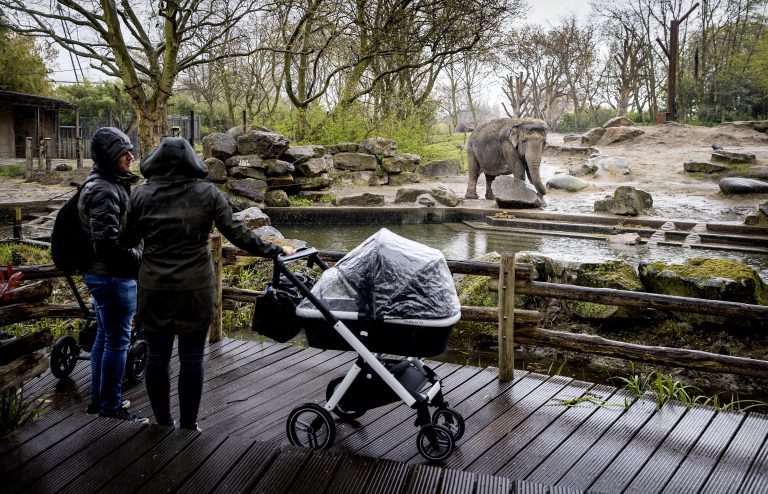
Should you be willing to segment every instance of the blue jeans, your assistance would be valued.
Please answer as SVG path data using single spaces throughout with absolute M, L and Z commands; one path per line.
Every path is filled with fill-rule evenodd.
M 131 335 L 132 320 L 136 311 L 137 283 L 134 279 L 101 276 L 85 274 L 83 278 L 93 299 L 97 322 L 97 330 L 95 340 L 90 354 L 91 370 L 91 403 L 98 404 L 101 413 L 108 415 L 114 414 L 121 407 L 122 382 Z

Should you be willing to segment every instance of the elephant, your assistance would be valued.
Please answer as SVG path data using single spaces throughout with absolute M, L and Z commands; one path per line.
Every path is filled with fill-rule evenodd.
M 548 128 L 543 120 L 533 119 L 501 118 L 487 122 L 476 127 L 469 140 L 467 148 L 469 176 L 465 199 L 478 199 L 476 190 L 479 174 L 484 173 L 486 180 L 486 199 L 495 199 L 490 186 L 497 176 L 510 174 L 523 181 L 526 175 L 539 194 L 546 195 L 546 189 L 540 178 L 540 168 L 542 155 L 546 140 Z

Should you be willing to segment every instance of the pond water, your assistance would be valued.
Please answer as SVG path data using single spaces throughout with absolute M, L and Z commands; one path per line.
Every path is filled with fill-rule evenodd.
M 595 262 L 616 259 L 625 261 L 635 266 L 641 261 L 653 261 L 660 260 L 680 262 L 693 257 L 702 257 L 742 261 L 756 269 L 764 280 L 768 283 L 768 255 L 708 249 L 694 249 L 675 246 L 643 245 L 631 246 L 610 244 L 604 241 L 551 236 L 481 231 L 461 223 L 444 223 L 440 224 L 410 224 L 384 225 L 390 230 L 402 236 L 440 250 L 450 260 L 470 260 L 489 252 L 510 252 L 533 251 L 551 258 L 568 261 Z M 383 225 L 335 225 L 331 226 L 309 225 L 276 225 L 285 237 L 305 240 L 308 245 L 321 249 L 341 251 L 349 251 L 380 229 Z

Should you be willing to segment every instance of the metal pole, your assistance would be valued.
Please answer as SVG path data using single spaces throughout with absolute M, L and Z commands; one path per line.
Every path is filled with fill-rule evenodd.
M 194 148 L 195 142 L 195 120 L 194 122 L 195 115 L 194 110 L 190 110 L 189 123 L 189 141 L 190 145 Z
M 83 145 L 82 138 L 78 135 L 75 140 L 76 142 L 76 153 L 77 169 L 81 169 L 83 166 Z

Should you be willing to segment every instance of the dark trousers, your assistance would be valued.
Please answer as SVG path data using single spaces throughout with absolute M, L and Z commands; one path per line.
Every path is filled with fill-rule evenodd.
M 207 327 L 201 331 L 179 333 L 178 338 L 178 353 L 180 364 L 180 370 L 178 380 L 178 392 L 180 423 L 181 428 L 195 429 L 202 391 L 204 374 L 203 365 L 203 353 L 207 335 Z M 158 331 L 147 328 L 148 358 L 146 373 L 146 388 L 157 423 L 161 425 L 174 425 L 170 402 L 170 386 L 169 364 L 175 335 L 171 332 Z

